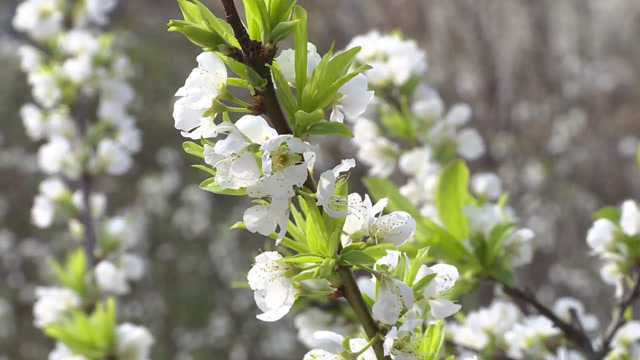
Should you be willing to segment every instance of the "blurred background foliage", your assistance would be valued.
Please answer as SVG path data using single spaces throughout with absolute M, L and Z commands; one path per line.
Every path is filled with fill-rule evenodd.
M 564 294 L 579 297 L 596 312 L 607 307 L 592 306 L 612 299 L 613 288 L 602 285 L 584 240 L 594 209 L 637 196 L 640 184 L 633 159 L 640 140 L 640 2 L 633 0 L 392 0 L 299 0 L 310 11 L 310 38 L 324 51 L 333 44 L 342 49 L 353 36 L 372 30 L 397 31 L 417 40 L 428 52 L 430 81 L 447 103 L 468 102 L 474 110 L 473 121 L 488 142 L 488 155 L 470 165 L 476 171 L 496 171 L 503 180 L 517 214 L 537 233 L 537 257 L 520 275 L 523 283 L 547 301 Z M 274 326 L 255 321 L 255 308 L 250 292 L 232 285 L 243 280 L 253 255 L 266 244 L 245 233 L 226 231 L 241 215 L 233 199 L 211 196 L 196 189 L 201 176 L 188 166 L 189 159 L 179 151 L 182 140 L 173 128 L 172 111 L 173 95 L 195 63 L 197 49 L 178 35 L 166 33 L 166 21 L 179 15 L 174 0 L 131 0 L 122 2 L 114 16 L 113 28 L 123 31 L 123 38 L 136 67 L 137 117 L 144 134 L 144 150 L 137 156 L 137 167 L 127 178 L 101 182 L 100 187 L 113 195 L 110 199 L 113 209 L 135 201 L 145 216 L 145 251 L 151 265 L 147 277 L 126 300 L 120 315 L 149 324 L 156 338 L 154 359 L 300 359 L 301 350 L 291 318 Z M 33 157 L 36 147 L 26 137 L 17 111 L 30 97 L 16 58 L 17 39 L 9 24 L 18 0 L 2 0 L 0 8 L 0 222 L 0 359 L 43 359 L 52 345 L 32 327 L 31 310 L 34 286 L 47 280 L 45 263 L 69 243 L 30 226 L 29 212 L 39 179 Z M 351 149 L 345 141 L 324 159 L 338 158 Z M 469 305 L 485 302 L 481 288 L 478 295 L 464 301 Z M 209 0 L 208 4 L 219 11 L 219 3 Z

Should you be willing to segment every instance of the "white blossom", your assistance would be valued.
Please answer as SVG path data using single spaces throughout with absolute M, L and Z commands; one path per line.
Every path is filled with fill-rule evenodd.
M 62 98 L 62 92 L 56 76 L 52 71 L 40 70 L 29 74 L 28 79 L 30 86 L 31 84 L 33 96 L 37 102 L 45 108 L 49 109 L 55 106 Z
M 423 294 L 429 304 L 432 315 L 434 319 L 441 320 L 454 314 L 460 310 L 461 306 L 443 297 L 446 293 L 454 287 L 459 277 L 458 269 L 452 265 L 444 264 L 437 264 L 429 267 L 423 264 L 419 269 L 415 281 L 416 283 L 425 277 L 434 274 L 436 276 L 428 283 L 424 289 Z
M 250 288 L 254 291 L 254 298 L 258 307 L 264 312 L 256 317 L 260 320 L 270 322 L 277 321 L 286 315 L 293 305 L 296 299 L 296 290 L 292 282 L 286 275 L 288 268 L 281 263 L 282 257 L 278 252 L 272 251 L 262 253 L 256 257 L 254 266 L 250 269 L 247 277 Z
M 295 64 L 295 49 L 287 49 L 282 51 L 274 60 L 279 66 L 283 76 L 288 83 L 293 86 L 296 84 L 295 79 L 296 75 Z M 307 43 L 307 75 L 311 75 L 314 70 L 321 61 L 322 59 L 317 50 L 316 46 L 311 43 Z
M 105 25 L 108 21 L 108 14 L 114 9 L 118 2 L 118 0 L 87 0 L 85 4 L 86 4 L 86 14 L 89 20 L 99 25 Z
M 176 129 L 180 130 L 183 136 L 196 139 L 211 137 L 216 135 L 212 119 L 208 118 L 203 115 L 213 104 L 215 99 L 220 95 L 223 88 L 226 84 L 227 78 L 227 70 L 222 60 L 215 53 L 205 52 L 197 56 L 198 67 L 194 68 L 185 83 L 185 85 L 178 90 L 175 95 L 180 98 L 174 105 L 174 117 Z
M 458 145 L 458 153 L 466 159 L 471 160 L 475 160 L 481 157 L 485 152 L 485 145 L 483 140 L 479 133 L 474 129 L 469 128 L 465 128 L 458 133 L 456 137 L 456 141 Z
M 13 19 L 13 25 L 16 30 L 28 33 L 28 35 L 37 40 L 43 40 L 51 38 L 58 34 L 62 29 L 64 17 L 60 2 L 56 0 L 26 0 L 18 5 L 15 16 Z
M 133 164 L 129 151 L 113 140 L 108 138 L 100 141 L 97 148 L 93 166 L 97 170 L 103 170 L 110 175 L 123 175 L 130 169 Z
M 496 174 L 492 173 L 479 173 L 474 175 L 471 182 L 471 186 L 473 190 L 476 194 L 484 197 L 490 200 L 494 200 L 498 199 L 501 194 L 502 190 L 502 184 L 500 178 Z
M 330 117 L 331 121 L 339 122 L 343 122 L 345 117 L 351 120 L 355 120 L 365 113 L 367 107 L 374 97 L 374 92 L 368 90 L 368 86 L 367 77 L 361 74 L 358 74 L 352 79 L 340 88 L 339 92 L 342 96 L 336 105 L 334 106 Z
M 544 347 L 543 342 L 548 338 L 559 334 L 559 330 L 555 327 L 551 321 L 542 316 L 532 316 L 525 319 L 521 322 L 516 323 L 505 335 L 505 339 L 509 347 L 508 351 L 508 355 L 518 359 L 526 358 L 524 354 L 528 354 L 534 357 L 540 347 Z
M 640 234 L 640 210 L 636 202 L 632 200 L 626 200 L 622 205 L 622 210 L 621 214 L 620 225 L 624 233 L 629 236 L 635 236 Z
M 595 253 L 601 253 L 606 251 L 610 247 L 614 240 L 615 236 L 616 226 L 610 220 L 606 219 L 597 219 L 587 233 L 587 243 Z
M 48 360 L 88 360 L 87 358 L 81 355 L 77 355 L 72 352 L 68 347 L 61 343 L 56 343 L 56 346 L 54 350 L 52 350 L 48 356 Z
M 413 236 L 415 232 L 416 226 L 415 220 L 407 213 L 402 211 L 396 211 L 385 215 L 381 215 L 387 203 L 387 199 L 383 199 L 373 205 L 367 194 L 363 199 L 358 193 L 353 193 L 348 196 L 348 212 L 343 229 L 343 232 L 351 239 L 360 239 L 366 237 L 370 237 L 377 242 L 389 242 L 399 246 L 410 240 Z M 343 242 L 348 242 L 348 239 L 343 239 Z
M 387 325 L 395 325 L 403 311 L 410 309 L 413 305 L 414 299 L 412 289 L 401 281 L 396 279 L 385 277 L 380 278 L 380 287 L 376 296 L 376 300 L 371 311 L 372 316 L 375 320 Z
M 25 73 L 29 73 L 37 71 L 42 65 L 42 53 L 37 49 L 31 46 L 27 45 L 20 45 L 18 48 L 18 54 L 20 58 L 21 63 L 20 64 L 21 68 Z
M 128 293 L 130 289 L 127 280 L 127 275 L 125 271 L 119 268 L 110 261 L 104 260 L 97 264 L 95 271 L 96 282 L 101 291 L 102 291 L 119 295 L 123 295 Z
M 536 234 L 531 230 L 527 228 L 522 228 L 514 232 L 505 239 L 504 246 L 507 251 L 510 255 L 511 265 L 514 267 L 519 267 L 530 263 L 533 257 L 533 246 L 532 241 Z
M 154 342 L 153 338 L 149 331 L 146 328 L 128 323 L 125 323 L 118 326 L 116 330 L 116 352 L 118 360 L 151 360 L 151 347 Z
M 389 35 L 382 35 L 375 31 L 367 34 L 355 37 L 346 48 L 362 47 L 361 51 L 357 55 L 357 59 L 363 63 L 370 65 L 372 68 L 366 72 L 368 78 L 370 83 L 375 86 L 379 86 L 394 85 L 399 86 L 403 85 L 413 77 L 423 76 L 427 69 L 426 54 L 417 45 L 414 41 L 404 40 L 397 36 Z
M 42 328 L 59 322 L 71 311 L 78 308 L 81 304 L 81 299 L 76 293 L 69 289 L 58 287 L 40 287 L 36 289 L 36 302 L 33 309 L 35 327 Z
M 317 202 L 318 206 L 322 206 L 325 212 L 334 218 L 338 218 L 346 216 L 347 212 L 347 197 L 338 195 L 336 193 L 336 183 L 339 177 L 344 173 L 355 167 L 355 160 L 351 159 L 345 159 L 338 165 L 332 169 L 324 172 L 321 175 L 318 182 L 317 197 Z

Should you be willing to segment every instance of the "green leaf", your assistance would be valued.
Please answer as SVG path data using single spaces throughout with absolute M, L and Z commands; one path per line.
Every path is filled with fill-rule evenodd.
M 216 182 L 214 176 L 205 180 L 199 185 L 200 189 L 217 194 L 223 195 L 238 196 L 245 196 L 247 193 L 246 189 L 236 189 L 238 190 L 230 189 L 224 189 L 219 186 Z
M 216 175 L 216 170 L 208 166 L 200 164 L 193 164 L 195 165 L 191 165 L 191 167 L 195 168 L 204 172 L 209 175 L 214 176 Z
M 245 16 L 247 27 L 247 29 L 250 39 L 257 41 L 261 41 L 264 37 L 263 34 L 262 23 L 260 19 L 260 13 L 257 7 L 256 0 L 243 0 L 244 7 L 245 11 Z
M 179 32 L 183 34 L 194 44 L 206 50 L 216 50 L 224 41 L 222 38 L 212 31 L 205 27 L 184 21 L 178 20 L 170 20 L 168 27 L 168 32 Z
M 287 257 L 282 260 L 283 261 L 290 264 L 297 264 L 318 263 L 322 263 L 324 260 L 324 258 L 320 256 L 307 254 L 298 254 L 300 255 L 291 256 Z
M 115 301 L 111 298 L 105 302 L 97 304 L 96 308 L 92 314 L 88 315 L 78 310 L 72 312 L 64 319 L 60 322 L 49 326 L 44 329 L 46 335 L 64 344 L 76 355 L 82 355 L 92 360 L 97 360 L 107 358 L 115 346 L 116 334 L 116 306 Z
M 297 101 L 290 88 L 288 83 L 284 77 L 282 73 L 278 64 L 275 61 L 271 66 L 271 71 L 272 73 L 278 99 L 286 112 L 289 119 L 294 119 L 298 105 Z M 296 124 L 293 124 L 295 129 Z
M 194 142 L 190 141 L 186 141 L 182 144 L 184 152 L 191 155 L 199 158 L 204 159 L 204 147 Z
M 640 146 L 638 146 L 638 149 L 636 153 L 636 164 L 640 169 Z
M 312 253 L 324 256 L 332 256 L 329 251 L 327 231 L 325 227 L 324 220 L 319 210 L 314 201 L 301 196 L 299 198 L 306 221 L 306 226 L 305 231 L 307 240 L 307 244 Z
M 189 22 L 198 23 L 202 22 L 203 20 L 200 14 L 200 11 L 197 5 L 187 0 L 178 0 L 179 6 L 185 20 Z
M 297 20 L 288 21 L 282 22 L 276 25 L 271 34 L 271 42 L 277 42 L 281 41 L 285 39 L 297 28 L 299 21 Z
M 419 211 L 411 202 L 411 201 L 401 194 L 397 186 L 391 181 L 387 179 L 374 177 L 368 177 L 364 179 L 365 186 L 374 199 L 378 201 L 383 198 L 386 198 L 390 201 L 386 208 L 389 212 L 398 211 L 404 211 L 410 214 L 416 220 L 422 217 Z
M 468 238 L 469 234 L 469 227 L 468 220 L 464 213 L 464 208 L 470 196 L 468 192 L 469 171 L 464 162 L 459 159 L 449 164 L 444 170 L 440 177 L 437 190 L 436 199 L 436 204 L 440 218 L 448 232 L 455 236 L 459 240 L 464 240 Z
M 297 24 L 294 37 L 295 47 L 295 62 L 296 84 L 296 88 L 298 92 L 298 102 L 302 102 L 302 95 L 307 82 L 308 60 L 308 16 L 306 10 L 300 6 L 295 6 L 294 11 L 294 18 L 298 21 Z
M 302 110 L 295 111 L 295 125 L 294 132 L 297 137 L 303 137 L 307 134 L 309 129 L 311 126 L 324 120 L 324 113 L 321 108 L 311 113 L 306 112 Z
M 607 219 L 613 222 L 614 223 L 618 223 L 620 220 L 621 215 L 621 211 L 620 208 L 616 207 L 604 207 L 595 212 L 592 216 L 594 221 L 595 220 L 602 219 Z
M 429 326 L 423 337 L 422 341 L 420 345 L 420 354 L 422 355 L 421 359 L 428 360 L 436 360 L 440 358 L 440 353 L 442 349 L 444 343 L 445 335 L 444 323 L 442 321 L 438 321 L 438 322 L 434 324 Z
M 220 52 L 215 53 L 219 56 L 231 71 L 240 77 L 245 80 L 254 87 L 259 88 L 264 88 L 267 84 L 267 80 L 263 78 L 254 70 L 250 67 L 245 64 L 238 61 Z
M 82 297 L 86 296 L 87 292 L 87 261 L 84 249 L 77 249 L 70 254 L 63 265 L 56 262 L 52 262 L 52 267 L 56 276 L 58 281 L 63 285 L 73 290 Z
M 241 47 L 233 32 L 231 25 L 225 21 L 217 17 L 203 4 L 198 0 L 192 0 L 198 7 L 200 11 L 200 15 L 208 27 L 224 40 L 225 43 L 230 46 L 235 48 L 240 49 Z
M 359 265 L 371 265 L 375 263 L 376 259 L 371 256 L 364 251 L 356 250 L 350 250 L 348 251 L 343 251 L 340 256 L 340 260 L 350 265 L 356 266 Z
M 342 123 L 334 122 L 320 122 L 311 126 L 308 131 L 308 135 L 338 136 L 349 138 L 353 137 L 353 133 L 349 127 Z

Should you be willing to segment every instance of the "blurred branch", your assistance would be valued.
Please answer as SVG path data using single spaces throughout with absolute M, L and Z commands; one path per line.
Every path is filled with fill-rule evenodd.
M 84 164 L 80 180 L 80 188 L 82 199 L 82 211 L 80 217 L 81 222 L 83 223 L 85 239 L 84 240 L 84 247 L 88 263 L 90 267 L 95 266 L 95 250 L 97 241 L 92 210 L 91 198 L 93 190 L 93 177 L 87 168 L 88 164 Z M 82 141 L 86 144 L 88 136 L 89 120 L 91 111 L 95 106 L 91 98 L 81 95 L 75 105 L 73 115 L 77 123 Z M 88 146 L 88 151 L 92 151 Z
M 606 332 L 602 346 L 598 354 L 603 357 L 608 354 L 611 349 L 611 343 L 616 334 L 619 330 L 627 321 L 625 314 L 629 308 L 631 308 L 636 301 L 640 298 L 640 271 L 636 271 L 637 273 L 635 282 L 633 287 L 627 296 L 618 303 L 615 310 L 610 324 Z
M 574 343 L 574 345 L 585 353 L 589 359 L 599 359 L 593 348 L 592 342 L 583 330 L 561 319 L 550 309 L 538 301 L 533 294 L 527 291 L 516 288 L 500 282 L 500 283 L 505 294 L 506 294 L 513 299 L 529 305 L 535 309 L 540 314 L 548 319 L 566 335 L 567 339 Z

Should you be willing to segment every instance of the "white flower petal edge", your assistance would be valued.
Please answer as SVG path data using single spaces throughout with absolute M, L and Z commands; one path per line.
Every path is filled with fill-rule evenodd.
M 380 288 L 378 292 L 376 301 L 372 308 L 372 316 L 375 320 L 387 325 L 395 325 L 403 311 L 407 310 L 413 306 L 414 299 L 412 289 L 399 280 L 390 278 L 383 277 L 380 281 Z
M 293 305 L 296 299 L 296 290 L 292 282 L 286 275 L 287 267 L 279 262 L 284 258 L 278 252 L 272 251 L 268 251 L 256 256 L 254 265 L 250 270 L 247 277 L 250 288 L 254 291 L 254 298 L 258 307 L 264 312 L 257 316 L 258 319 L 267 322 L 271 322 L 279 320 L 287 314 Z
M 343 197 L 336 195 L 336 183 L 341 174 L 345 173 L 356 166 L 355 159 L 345 159 L 338 165 L 332 169 L 324 172 L 321 175 L 318 182 L 317 197 L 317 205 L 323 207 L 324 211 L 334 218 L 341 218 L 346 216 L 347 212 L 347 197 L 343 195 Z

